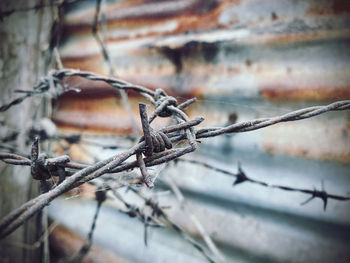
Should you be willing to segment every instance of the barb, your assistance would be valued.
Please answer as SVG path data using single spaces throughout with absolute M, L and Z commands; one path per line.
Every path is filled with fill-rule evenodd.
M 27 202 L 0 220 L 0 238 L 3 238 L 11 233 L 30 218 L 53 200 L 62 194 L 84 183 L 99 177 L 106 173 L 115 173 L 133 168 L 137 166 L 137 162 L 124 163 L 129 157 L 143 151 L 145 143 L 141 142 L 123 153 L 118 155 L 113 156 L 105 160 L 96 163 L 96 164 L 89 166 L 69 162 L 61 164 L 65 167 L 70 168 L 80 169 L 58 185 L 49 191 Z M 151 157 L 145 159 L 146 166 L 151 166 L 160 164 L 172 160 L 195 150 L 195 146 L 190 143 L 188 147 L 175 149 L 153 154 Z M 175 125 L 160 130 L 166 133 L 183 129 L 187 129 L 203 121 L 202 117 L 190 123 L 182 123 L 176 126 Z M 19 157 L 16 155 L 11 155 L 8 153 L 2 153 L 0 156 L 2 160 L 7 160 L 11 157 L 19 159 L 27 163 L 28 161 L 23 157 Z M 179 141 L 183 138 L 172 138 L 173 141 Z
M 148 243 L 147 238 L 147 231 L 148 227 L 163 227 L 165 226 L 160 220 L 155 212 L 152 212 L 152 214 L 146 214 L 143 208 L 129 203 L 118 193 L 116 189 L 122 186 L 118 185 L 117 187 L 114 187 L 109 184 L 103 183 L 103 185 L 107 185 L 107 189 L 112 191 L 113 194 L 115 198 L 122 202 L 126 208 L 126 210 L 119 210 L 122 212 L 126 214 L 130 217 L 139 219 L 144 225 L 144 242 L 146 247 Z M 126 185 L 121 185 L 124 186 Z
M 164 208 L 160 207 L 159 204 L 150 198 L 146 198 L 141 192 L 132 187 L 128 187 L 128 189 L 132 190 L 132 191 L 145 201 L 146 205 L 152 208 L 153 211 L 152 214 L 155 215 L 160 218 L 163 218 L 168 225 L 170 227 L 177 232 L 195 248 L 210 262 L 216 262 L 214 258 L 208 253 L 208 251 L 189 234 L 171 219 L 170 220 L 169 216 L 165 213 Z
M 147 169 L 141 153 L 139 153 L 135 156 L 137 156 L 137 160 L 143 179 L 142 177 L 143 182 L 148 186 L 146 187 L 153 187 L 154 185 L 147 171 Z
M 327 201 L 329 199 L 341 201 L 349 201 L 350 197 L 346 196 L 342 196 L 333 194 L 329 194 L 324 190 L 322 185 L 322 190 L 320 191 L 314 188 L 313 190 L 308 189 L 285 186 L 274 184 L 269 184 L 269 183 L 253 179 L 247 176 L 239 163 L 238 168 L 238 173 L 234 173 L 220 168 L 216 167 L 204 162 L 193 160 L 183 159 L 179 158 L 177 161 L 190 163 L 203 166 L 204 167 L 226 175 L 231 176 L 236 178 L 234 182 L 233 181 L 233 186 L 246 182 L 257 184 L 264 187 L 275 188 L 286 191 L 292 191 L 312 195 L 300 205 L 304 205 L 316 198 L 320 198 L 323 202 L 324 206 L 323 207 L 326 211 Z
M 147 116 L 146 105 L 142 103 L 140 103 L 139 106 L 140 115 L 141 119 L 142 127 L 144 135 L 145 145 L 145 155 L 147 156 L 151 156 L 153 153 L 153 148 L 152 139 L 150 133 L 150 128 Z

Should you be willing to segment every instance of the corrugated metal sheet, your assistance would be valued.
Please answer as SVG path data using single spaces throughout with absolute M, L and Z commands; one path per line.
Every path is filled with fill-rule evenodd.
M 237 116 L 237 121 L 280 115 L 299 108 L 326 103 L 335 99 L 350 99 L 350 6 L 348 1 L 307 0 L 191 1 L 107 1 L 105 9 L 107 21 L 107 47 L 119 77 L 150 88 L 163 88 L 180 101 L 195 95 L 200 100 L 187 111 L 191 117 L 205 116 L 204 126 L 223 125 L 229 121 L 229 116 Z M 165 173 L 173 178 L 183 191 L 191 209 L 197 216 L 230 262 L 348 262 L 350 258 L 348 248 L 350 244 L 350 203 L 331 201 L 325 213 L 319 200 L 300 206 L 307 197 L 303 194 L 291 193 L 245 184 L 232 188 L 232 179 L 193 165 L 178 164 L 176 168 L 171 168 Z M 239 160 L 249 175 L 268 182 L 307 188 L 318 187 L 324 180 L 327 191 L 349 196 L 350 176 L 350 117 L 349 112 L 335 112 L 311 119 L 278 125 L 257 131 L 204 140 L 199 151 L 193 157 L 235 171 Z M 131 133 L 131 124 L 116 92 L 102 83 L 83 80 L 79 78 L 66 78 L 65 84 L 81 88 L 83 92 L 66 94 L 56 102 L 53 119 L 62 129 L 70 128 L 103 134 L 95 139 L 101 143 L 113 142 L 116 136 Z M 152 230 L 149 248 L 143 246 L 142 224 L 114 211 L 113 207 L 107 206 L 103 211 L 96 234 L 96 243 L 133 262 L 202 262 L 203 258 L 169 230 Z M 71 6 L 64 23 L 65 41 L 59 49 L 65 66 L 109 74 L 97 44 L 90 33 L 94 14 L 94 1 L 84 1 Z M 74 222 L 93 213 L 90 203 L 63 199 L 52 204 L 51 215 L 81 233 L 87 232 L 89 226 Z M 198 236 L 196 229 L 179 211 L 179 206 L 172 196 L 159 197 L 160 201 L 171 205 L 170 215 L 188 231 Z M 83 152 L 108 156 L 112 151 L 103 152 L 99 147 L 85 146 Z M 141 98 L 129 93 L 132 110 L 138 123 L 137 103 Z M 158 180 L 154 192 L 167 188 Z
M 162 88 L 179 97 L 199 96 L 211 99 L 214 103 L 203 101 L 204 105 L 198 115 L 205 115 L 207 124 L 222 124 L 230 113 L 244 104 L 244 111 L 240 116 L 240 120 L 246 120 L 245 113 L 253 108 L 255 115 L 269 116 L 302 106 L 313 105 L 318 101 L 350 98 L 350 51 L 349 47 L 350 27 L 349 7 L 346 1 L 205 1 L 203 5 L 196 1 L 118 1 L 105 7 L 108 26 L 107 44 L 117 73 L 122 78 L 152 88 Z M 68 78 L 67 83 L 82 88 L 89 96 L 66 96 L 60 100 L 59 109 L 54 116 L 54 120 L 61 125 L 70 127 L 74 126 L 113 132 L 130 132 L 132 127 L 121 107 L 115 109 L 113 104 L 115 93 L 104 84 Z M 320 119 L 308 127 L 320 127 L 318 136 L 324 137 L 322 145 L 306 135 L 311 128 L 296 124 L 280 126 L 283 134 L 291 126 L 290 133 L 296 146 L 291 148 L 287 141 L 279 140 L 269 140 L 272 136 L 262 136 L 258 144 L 265 150 L 293 155 L 347 161 L 350 154 L 348 117 L 346 113 L 337 115 L 338 121 L 332 121 L 332 133 L 324 136 L 329 124 Z M 94 6 L 84 3 L 67 15 L 64 28 L 66 39 L 61 51 L 65 66 L 107 74 L 108 70 L 100 53 L 100 49 L 92 37 L 90 29 L 94 13 Z M 211 104 L 228 109 L 225 113 L 202 110 Z M 101 95 L 104 99 L 104 112 L 101 116 L 100 106 L 96 106 Z M 122 128 L 117 119 L 113 120 L 112 115 L 125 116 Z M 274 103 L 276 100 L 303 101 L 303 103 Z M 266 104 L 266 99 L 272 103 L 266 107 L 271 110 L 259 111 L 260 107 Z M 279 128 L 269 128 L 281 139 Z M 217 104 L 224 99 L 230 106 Z M 137 105 L 135 100 L 134 107 L 136 116 Z M 83 113 L 78 111 L 84 107 Z
M 172 90 L 176 93 L 215 94 L 231 94 L 272 99 L 331 99 L 349 97 L 349 59 L 350 55 L 348 47 L 350 34 L 349 27 L 350 23 L 349 8 L 346 1 L 207 1 L 203 4 L 199 1 L 118 1 L 118 3 L 107 7 L 106 16 L 108 20 L 108 45 L 119 76 L 147 86 L 164 88 Z M 91 7 L 68 16 L 66 22 L 65 33 L 70 37 L 62 49 L 65 64 L 72 67 L 107 73 L 98 45 L 92 40 L 89 27 L 93 19 L 93 11 Z

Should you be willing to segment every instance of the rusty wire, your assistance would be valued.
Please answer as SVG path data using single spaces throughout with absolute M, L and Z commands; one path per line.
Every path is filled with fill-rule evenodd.
M 106 173 L 112 172 L 116 172 L 129 169 L 138 165 L 142 170 L 146 168 L 141 166 L 139 157 L 139 163 L 132 162 L 121 164 L 134 154 L 140 156 L 144 150 L 145 142 L 141 142 L 123 153 L 99 162 L 94 165 L 85 167 L 78 164 L 74 164 L 69 165 L 69 162 L 65 162 L 69 168 L 78 168 L 82 170 L 76 172 L 49 191 L 35 198 L 33 202 L 31 200 L 14 211 L 0 221 L 0 233 L 1 237 L 5 237 L 21 225 L 28 219 L 47 205 L 55 198 L 71 189 L 80 185 L 85 182 L 92 180 Z M 179 113 L 180 112 L 175 108 L 167 110 L 171 110 L 182 119 L 177 126 L 171 126 L 160 131 L 167 133 L 177 131 L 182 129 L 187 137 L 188 143 L 188 147 L 174 149 L 155 153 L 144 160 L 145 165 L 151 166 L 170 161 L 196 149 L 196 144 L 191 126 L 199 124 L 204 119 L 200 118 L 191 122 L 183 112 Z M 33 167 L 38 167 L 38 160 L 39 160 L 37 147 L 32 147 L 34 149 L 31 160 L 22 156 L 20 157 L 16 155 L 2 154 L 3 159 L 8 162 L 20 162 L 26 165 L 30 164 Z M 32 173 L 34 179 L 37 179 L 43 182 L 47 179 L 43 173 L 39 176 L 35 168 Z M 42 170 L 50 172 L 46 166 L 48 163 L 43 155 L 41 163 Z M 183 139 L 179 137 L 172 137 L 172 141 L 178 141 Z M 62 168 L 62 163 L 55 168 Z M 149 122 L 146 115 L 144 121 Z M 48 83 L 45 78 L 42 83 Z M 52 73 L 51 77 L 56 75 Z M 15 159 L 14 161 L 9 159 Z
M 241 122 L 224 127 L 205 128 L 199 129 L 196 133 L 196 138 L 205 138 L 218 136 L 224 134 L 226 134 L 251 131 L 263 128 L 282 122 L 295 121 L 313 117 L 330 111 L 338 111 L 350 109 L 350 100 L 345 100 L 343 101 L 338 101 L 325 106 L 315 106 L 302 109 L 291 112 L 280 116 L 268 118 L 263 118 L 250 121 Z
M 136 189 L 132 187 L 129 187 L 130 191 L 131 190 L 137 195 L 145 201 L 145 204 L 151 208 L 153 212 L 152 213 L 153 216 L 157 216 L 157 218 L 161 218 L 164 219 L 165 223 L 171 227 L 171 228 L 177 232 L 194 247 L 210 262 L 217 262 L 208 252 L 205 248 L 187 233 L 181 226 L 176 223 L 165 213 L 164 208 L 163 208 L 156 202 L 151 198 L 149 198 L 145 197 L 145 195 Z
M 53 71 L 30 91 L 17 91 L 25 94 L 0 107 L 0 112 L 6 111 L 12 107 L 33 96 L 47 96 L 56 97 L 72 89 L 60 84 L 63 79 L 70 76 L 78 76 L 95 81 L 103 81 L 119 91 L 129 113 L 128 103 L 125 91 L 132 90 L 142 95 L 154 105 L 155 109 L 151 116 L 147 117 L 145 106 L 140 106 L 140 112 L 143 131 L 143 136 L 137 144 L 123 153 L 90 165 L 82 164 L 71 161 L 69 157 L 65 155 L 51 158 L 39 153 L 38 141 L 33 142 L 31 158 L 19 154 L 0 152 L 0 160 L 6 163 L 14 165 L 30 166 L 33 179 L 39 180 L 42 186 L 43 194 L 27 202 L 0 220 L 0 238 L 4 238 L 15 230 L 32 216 L 41 210 L 55 198 L 72 189 L 86 182 L 95 182 L 97 178 L 106 173 L 117 173 L 138 167 L 142 175 L 141 181 L 150 187 L 154 186 L 147 172 L 147 167 L 164 163 L 174 160 L 185 161 L 178 158 L 197 149 L 196 139 L 213 137 L 227 134 L 252 131 L 282 122 L 301 120 L 325 113 L 324 112 L 350 109 L 350 101 L 340 101 L 324 106 L 317 106 L 299 110 L 281 116 L 260 119 L 238 123 L 225 127 L 214 127 L 195 129 L 195 127 L 205 119 L 199 118 L 190 121 L 183 110 L 196 101 L 195 97 L 177 106 L 177 101 L 162 90 L 155 91 L 112 77 L 105 77 L 94 73 L 67 69 L 62 69 L 58 71 Z M 151 199 L 146 198 L 134 188 L 129 188 L 146 201 L 144 203 L 153 209 L 152 216 L 148 217 L 138 208 L 119 198 L 114 188 L 108 185 L 106 190 L 112 190 L 115 196 L 125 204 L 128 216 L 137 216 L 145 225 L 145 243 L 147 239 L 146 232 L 148 226 L 159 226 L 158 218 L 163 218 L 168 225 L 180 234 L 205 256 L 208 261 L 215 262 L 211 255 L 183 229 L 169 218 L 161 207 Z M 234 185 L 246 182 L 254 183 L 266 187 L 276 188 L 287 191 L 294 191 L 309 194 L 310 198 L 305 203 L 315 198 L 320 198 L 324 203 L 324 209 L 326 209 L 328 199 L 333 199 L 341 201 L 349 200 L 349 197 L 328 194 L 325 190 L 310 190 L 270 184 L 250 178 L 240 167 L 237 174 L 197 161 L 188 161 L 236 178 Z M 103 56 L 109 67 L 110 75 L 114 76 L 114 70 L 106 47 L 98 31 L 100 7 L 101 0 L 97 0 L 94 23 L 92 29 L 93 34 L 100 46 Z M 149 125 L 157 116 L 162 117 L 169 117 L 174 116 L 178 123 L 155 132 Z M 102 203 L 98 201 L 97 208 L 88 237 L 87 242 L 72 259 L 81 259 L 91 246 L 92 242 L 92 236 L 96 223 L 98 213 Z M 74 0 L 60 0 L 11 11 L 0 12 L 0 19 L 15 12 L 34 10 L 48 6 L 74 2 Z M 172 149 L 172 143 L 182 141 L 186 141 L 188 146 L 181 148 Z M 57 185 L 49 185 L 49 176 L 54 176 L 59 178 Z M 131 155 L 136 155 L 136 161 L 126 162 Z
M 145 97 L 156 107 L 150 117 L 147 116 L 145 103 L 139 105 L 143 134 L 138 143 L 121 154 L 116 155 L 91 165 L 82 164 L 70 161 L 69 156 L 61 156 L 50 158 L 43 154 L 39 154 L 38 143 L 34 140 L 31 159 L 18 154 L 0 152 L 0 159 L 9 164 L 31 166 L 32 177 L 41 182 L 43 193 L 19 207 L 0 220 L 0 238 L 3 238 L 11 233 L 53 200 L 64 193 L 84 183 L 89 182 L 107 173 L 117 173 L 138 167 L 142 175 L 141 181 L 151 188 L 153 184 L 148 174 L 147 167 L 169 162 L 197 149 L 197 139 L 210 137 L 239 132 L 245 132 L 263 128 L 280 122 L 293 121 L 312 117 L 329 111 L 350 109 L 350 101 L 340 101 L 324 106 L 317 106 L 299 110 L 280 116 L 243 122 L 224 127 L 204 128 L 197 129 L 193 128 L 204 120 L 201 116 L 191 121 L 183 110 L 196 101 L 195 97 L 179 105 L 175 98 L 167 95 L 164 91 L 159 89 L 155 91 L 115 78 L 101 76 L 94 73 L 67 69 L 53 71 L 30 91 L 26 91 L 25 98 L 37 95 L 57 96 L 71 89 L 60 84 L 63 79 L 70 76 L 78 76 L 95 81 L 103 81 L 119 90 L 134 90 Z M 310 194 L 311 198 L 321 198 L 324 202 L 325 209 L 328 199 L 348 200 L 348 198 L 329 194 L 324 191 L 301 189 L 268 184 L 248 178 L 242 170 L 237 174 L 232 174 L 236 177 L 236 184 L 246 181 L 289 191 L 297 191 Z M 169 226 L 178 232 L 196 248 L 210 261 L 214 261 L 205 249 L 190 236 L 164 214 Z M 149 124 L 157 117 L 173 117 L 178 123 L 167 127 L 154 131 Z M 25 99 L 17 99 L 1 107 L 0 111 L 4 111 L 24 100 Z M 188 146 L 173 149 L 173 142 L 186 141 Z M 92 246 L 90 240 L 81 250 L 80 257 Z M 59 177 L 58 184 L 49 184 L 49 177 L 55 176 Z M 136 161 L 126 162 L 132 155 L 136 155 Z M 147 226 L 145 222 L 145 234 Z M 158 207 L 153 205 L 154 210 Z M 93 228 L 90 232 L 92 237 Z
M 66 69 L 57 71 L 53 71 L 29 92 L 26 94 L 38 94 L 45 93 L 52 89 L 51 83 L 62 90 L 60 82 L 63 78 L 70 76 L 77 76 L 96 81 L 103 81 L 115 88 L 125 90 L 132 90 L 151 98 L 158 103 L 156 108 L 152 116 L 168 116 L 170 111 L 179 120 L 177 125 L 167 127 L 160 130 L 161 132 L 165 133 L 171 142 L 177 142 L 181 140 L 185 140 L 189 143 L 187 147 L 175 149 L 169 149 L 153 153 L 144 159 L 145 167 L 161 164 L 175 159 L 185 154 L 195 151 L 197 148 L 196 139 L 218 136 L 224 134 L 250 131 L 266 127 L 281 122 L 298 120 L 312 117 L 329 111 L 350 109 L 350 101 L 339 101 L 326 106 L 317 106 L 299 110 L 278 117 L 259 119 L 251 121 L 243 122 L 220 128 L 203 128 L 195 130 L 193 127 L 203 121 L 203 118 L 198 118 L 194 120 L 190 121 L 187 116 L 182 110 L 183 105 L 189 105 L 195 101 L 191 99 L 180 107 L 176 106 L 177 102 L 165 104 L 161 102 L 173 100 L 163 91 L 154 91 L 138 85 L 134 85 L 125 81 L 115 78 L 110 78 L 88 72 Z M 125 162 L 130 156 L 139 154 L 145 151 L 145 142 L 140 142 L 133 147 L 121 154 L 114 156 L 90 166 L 69 162 L 65 163 L 65 168 L 81 169 L 75 172 L 60 184 L 49 191 L 28 202 L 9 215 L 12 220 L 9 221 L 7 216 L 0 221 L 0 228 L 1 238 L 9 234 L 58 196 L 77 186 L 94 179 L 106 173 L 115 173 L 137 167 L 142 167 L 142 162 L 138 161 L 129 162 Z M 20 165 L 31 165 L 32 161 L 22 156 L 5 153 L 0 154 L 1 159 L 8 163 Z M 149 119 L 145 116 L 141 118 L 145 123 L 153 120 L 153 117 Z M 12 103 L 6 110 L 15 104 Z M 151 139 L 153 146 L 155 141 Z M 143 131 L 147 133 L 147 129 Z M 140 170 L 145 170 L 144 167 Z
M 116 184 L 112 182 L 107 183 L 106 180 L 98 179 L 95 180 L 88 183 L 90 183 L 105 191 L 111 191 L 114 198 L 120 201 L 124 205 L 126 209 L 117 209 L 121 212 L 127 215 L 132 218 L 136 218 L 144 224 L 144 242 L 147 247 L 147 228 L 150 227 L 154 228 L 161 227 L 168 227 L 172 229 L 178 233 L 186 240 L 196 249 L 210 262 L 217 262 L 215 258 L 212 257 L 205 247 L 198 242 L 188 233 L 179 225 L 176 223 L 166 214 L 165 209 L 170 208 L 167 206 L 160 206 L 159 203 L 154 200 L 150 197 L 146 197 L 140 190 L 125 184 Z M 144 200 L 144 207 L 132 204 L 128 202 L 121 196 L 117 190 L 122 187 L 127 187 L 127 190 L 130 190 L 134 193 L 140 198 Z M 151 213 L 149 214 L 145 212 L 145 207 L 149 207 L 151 209 Z M 77 252 L 75 259 L 78 255 L 82 255 L 81 251 L 85 252 L 87 251 L 83 249 L 84 245 L 78 254 Z M 89 233 L 89 237 L 93 232 L 93 228 L 91 226 Z M 88 241 L 85 246 L 90 243 Z

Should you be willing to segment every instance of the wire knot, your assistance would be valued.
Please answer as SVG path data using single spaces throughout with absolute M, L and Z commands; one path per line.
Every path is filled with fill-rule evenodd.
M 163 96 L 165 97 L 161 97 L 155 101 L 156 111 L 158 116 L 161 117 L 168 117 L 172 116 L 173 112 L 166 107 L 170 106 L 175 106 L 175 108 L 178 104 L 177 101 L 174 97 L 170 96 Z
M 60 184 L 66 177 L 65 164 L 70 161 L 70 156 L 64 155 L 52 158 L 48 158 L 46 154 L 39 154 L 39 140 L 36 136 L 32 145 L 31 154 L 31 174 L 34 180 L 40 180 L 43 192 L 47 192 L 51 188 L 49 183 L 47 180 L 56 175 L 59 179 L 58 184 Z

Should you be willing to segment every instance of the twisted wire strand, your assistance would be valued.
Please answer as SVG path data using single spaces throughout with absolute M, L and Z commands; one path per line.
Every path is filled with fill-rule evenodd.
M 279 116 L 268 118 L 264 118 L 248 121 L 238 123 L 228 126 L 224 127 L 202 128 L 196 131 L 196 138 L 206 138 L 218 136 L 224 134 L 253 131 L 259 129 L 279 123 L 283 122 L 294 121 L 310 118 L 330 111 L 337 111 L 350 109 L 350 100 L 345 100 L 332 103 L 328 105 L 322 106 L 315 106 L 298 110 Z
M 263 128 L 280 122 L 293 121 L 309 118 L 330 111 L 337 111 L 350 109 L 350 100 L 339 101 L 325 106 L 316 106 L 298 110 L 280 116 L 269 118 L 265 118 L 243 122 L 224 127 L 203 128 L 195 130 L 193 127 L 203 121 L 203 118 L 197 118 L 196 120 L 190 121 L 187 115 L 182 111 L 183 107 L 187 106 L 195 101 L 194 99 L 177 107 L 175 102 L 163 107 L 161 103 L 165 116 L 170 111 L 178 123 L 175 127 L 166 127 L 160 130 L 168 135 L 171 142 L 185 140 L 189 143 L 186 147 L 167 150 L 158 153 L 154 153 L 150 156 L 143 159 L 146 167 L 164 163 L 178 158 L 197 149 L 197 144 L 196 139 L 212 137 L 230 133 L 245 132 Z M 68 168 L 74 168 L 78 170 L 54 188 L 29 201 L 0 220 L 0 239 L 11 233 L 37 212 L 47 205 L 54 199 L 60 195 L 84 183 L 92 180 L 106 173 L 115 173 L 139 166 L 137 161 L 131 162 L 124 162 L 131 156 L 140 153 L 145 145 L 143 141 L 121 154 L 113 156 L 105 160 L 101 161 L 89 166 L 69 162 L 63 165 Z M 125 90 L 129 89 L 139 93 L 147 98 L 158 107 L 160 102 L 165 100 L 169 96 L 162 90 L 153 91 L 147 88 L 114 78 L 107 77 L 89 72 L 67 69 L 61 69 L 63 70 L 53 71 L 38 84 L 34 87 L 32 92 L 25 93 L 27 98 L 38 94 L 45 94 L 53 88 L 62 87 L 59 82 L 68 76 L 78 76 L 95 81 L 103 81 L 115 88 Z M 27 165 L 33 162 L 27 158 L 15 156 L 0 158 L 6 162 L 19 165 Z M 21 102 L 17 101 L 10 103 L 5 107 L 0 107 L 1 112 Z M 313 197 L 320 197 L 323 191 L 313 192 Z M 153 116 L 161 116 L 160 112 L 157 111 Z M 177 131 L 182 132 L 175 134 L 168 134 Z M 64 89 L 58 92 L 64 92 L 69 89 Z
M 331 199 L 339 201 L 350 201 L 350 196 L 343 196 L 334 194 L 330 194 L 323 189 L 322 190 L 312 189 L 314 190 L 309 189 L 301 188 L 286 186 L 275 184 L 270 184 L 266 182 L 258 180 L 248 177 L 239 164 L 237 173 L 232 172 L 212 165 L 202 161 L 194 160 L 179 158 L 177 161 L 189 163 L 202 166 L 206 168 L 222 174 L 230 176 L 237 179 L 233 182 L 233 186 L 240 184 L 244 182 L 248 182 L 269 188 L 274 188 L 286 191 L 291 191 L 298 192 L 310 195 L 310 198 L 305 201 L 300 205 L 303 205 L 315 198 L 319 198 L 323 201 L 324 205 L 324 210 L 326 210 L 327 202 L 328 199 Z
M 250 131 L 260 129 L 277 123 L 305 119 L 331 111 L 350 109 L 350 101 L 341 101 L 325 106 L 317 106 L 299 110 L 280 116 L 255 120 L 231 125 L 226 127 L 203 128 L 196 130 L 191 126 L 187 126 L 182 129 L 175 129 L 183 131 L 181 135 L 172 135 L 159 132 L 152 137 L 158 137 L 158 142 L 165 140 L 169 137 L 168 147 L 162 147 L 155 152 L 149 153 L 147 157 L 143 160 L 141 150 L 146 143 L 139 143 L 122 154 L 114 156 L 90 166 L 69 161 L 59 162 L 60 167 L 69 168 L 78 170 L 56 187 L 24 204 L 0 221 L 0 238 L 9 234 L 40 210 L 61 194 L 83 183 L 94 179 L 106 173 L 114 173 L 136 167 L 143 169 L 143 174 L 147 174 L 147 167 L 171 161 L 185 154 L 195 151 L 197 147 L 196 139 L 213 137 L 225 134 Z M 6 111 L 13 106 L 18 105 L 26 99 L 38 95 L 46 95 L 53 88 L 61 87 L 60 83 L 65 77 L 78 76 L 94 81 L 102 81 L 119 90 L 124 103 L 127 99 L 125 91 L 132 90 L 147 98 L 157 108 L 148 121 L 148 125 L 156 116 L 167 117 L 174 115 L 179 124 L 187 125 L 190 121 L 188 117 L 182 110 L 194 102 L 195 98 L 177 106 L 174 100 L 163 91 L 159 92 L 115 78 L 106 77 L 89 72 L 66 69 L 61 70 L 52 72 L 30 91 L 20 91 L 23 95 L 0 107 L 0 112 Z M 249 178 L 241 171 L 237 174 L 231 174 L 226 170 L 224 173 L 236 176 L 236 182 L 240 183 L 246 181 L 262 185 L 262 186 L 278 188 L 283 190 L 304 192 L 311 195 L 310 199 L 317 197 L 321 198 L 326 206 L 328 197 L 338 200 L 349 200 L 349 198 L 330 194 L 322 191 L 295 188 L 269 184 Z M 203 247 L 197 242 L 184 230 L 167 216 L 156 203 L 150 203 L 151 207 L 160 213 L 172 228 L 178 232 L 203 254 L 211 262 L 215 262 Z M 0 153 L 0 160 L 13 165 L 33 165 L 33 160 L 16 154 Z M 102 39 L 98 33 L 98 18 L 101 0 L 97 0 L 95 19 L 93 30 L 95 36 L 101 47 L 105 59 L 109 64 L 112 74 L 113 70 L 109 56 Z M 86 253 L 92 242 L 92 237 L 101 203 L 98 204 L 88 239 L 88 246 L 81 248 Z M 45 5 L 34 5 L 36 6 L 15 10 L 11 10 L 4 12 L 0 12 L 0 19 L 15 12 L 24 11 L 45 7 Z M 171 142 L 177 141 L 187 139 L 188 146 L 178 149 L 170 149 Z M 138 161 L 132 162 L 123 162 L 136 153 Z M 59 5 L 76 1 L 62 0 L 51 3 Z M 53 91 L 55 96 L 62 94 L 69 89 L 64 89 Z M 46 165 L 56 166 L 48 160 Z M 164 103 L 160 105 L 161 97 Z M 210 169 L 222 170 L 214 167 Z
M 144 196 L 144 194 L 132 187 L 127 188 L 131 190 L 146 202 L 153 210 L 155 214 L 164 219 L 167 224 L 175 231 L 177 232 L 195 248 L 210 262 L 212 263 L 217 262 L 215 258 L 209 253 L 210 252 L 198 242 L 188 233 L 179 225 L 171 219 L 159 205 L 158 203 L 151 199 Z
M 111 157 L 96 163 L 94 165 L 86 166 L 73 163 L 72 167 L 80 169 L 51 190 L 27 202 L 0 220 L 0 238 L 3 238 L 11 233 L 39 211 L 49 204 L 53 200 L 64 193 L 84 183 L 99 177 L 104 174 L 113 172 L 114 173 L 136 167 L 137 163 L 134 162 L 124 163 L 128 158 L 142 151 L 146 143 L 142 142 L 137 144 L 123 153 Z M 153 154 L 149 159 L 145 158 L 145 162 L 148 167 L 170 161 L 195 150 L 194 144 L 190 143 L 188 147 L 175 149 Z M 160 130 L 166 133 L 182 129 L 188 131 L 191 126 L 199 124 L 204 118 L 198 118 L 187 123 L 181 123 L 177 125 L 166 127 Z M 32 163 L 28 158 L 20 157 L 6 153 L 2 153 L 0 156 L 2 160 L 14 159 L 26 162 L 28 165 L 28 160 Z M 61 165 L 67 165 L 69 168 L 69 162 Z M 179 138 L 175 140 L 183 140 Z
M 110 85 L 115 88 L 125 90 L 132 90 L 139 93 L 144 93 L 150 95 L 154 98 L 155 92 L 149 89 L 139 85 L 135 85 L 126 81 L 116 78 L 112 77 L 108 77 L 96 74 L 91 72 L 75 70 L 73 69 L 61 69 L 63 70 L 55 71 L 52 75 L 58 79 L 63 79 L 64 77 L 75 76 L 79 76 L 90 80 L 97 81 L 102 81 Z

